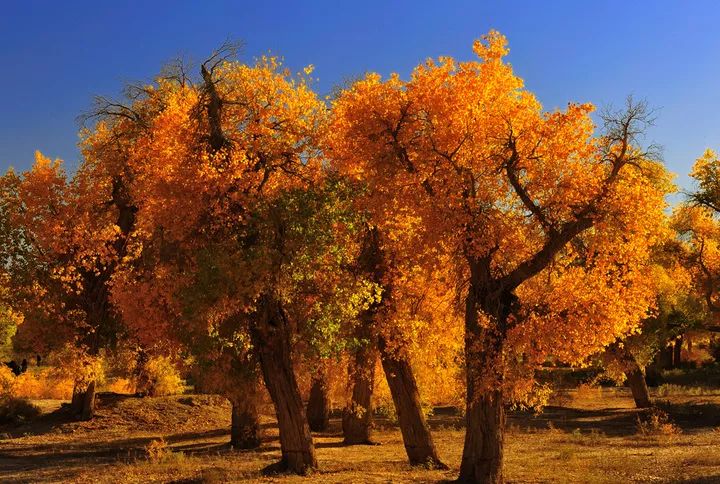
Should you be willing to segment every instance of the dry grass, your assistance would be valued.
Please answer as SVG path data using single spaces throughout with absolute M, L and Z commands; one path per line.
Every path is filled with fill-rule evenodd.
M 279 458 L 277 430 L 270 418 L 264 418 L 265 436 L 261 449 L 254 451 L 233 451 L 228 445 L 229 406 L 223 400 L 200 396 L 182 397 L 105 399 L 95 422 L 65 423 L 50 418 L 33 426 L 16 428 L 8 439 L 0 440 L 0 481 L 63 482 L 299 482 L 438 482 L 456 477 L 461 454 L 464 431 L 459 417 L 438 416 L 431 419 L 437 445 L 442 458 L 452 467 L 448 472 L 414 469 L 407 465 L 399 430 L 387 420 L 379 420 L 376 438 L 382 446 L 342 447 L 338 421 L 334 421 L 330 432 L 315 435 L 320 470 L 309 477 L 287 476 L 263 477 L 261 469 Z M 513 483 L 720 482 L 720 413 L 720 398 L 676 395 L 661 404 L 668 417 L 658 417 L 657 432 L 652 427 L 652 414 L 635 411 L 627 391 L 611 389 L 574 395 L 571 407 L 547 407 L 543 414 L 515 413 L 509 416 L 506 443 L 506 478 Z M 665 434 L 660 427 L 668 423 L 682 429 L 679 433 Z M 638 431 L 638 418 L 650 425 L 645 431 Z M 693 413 L 693 408 L 701 408 L 702 414 Z

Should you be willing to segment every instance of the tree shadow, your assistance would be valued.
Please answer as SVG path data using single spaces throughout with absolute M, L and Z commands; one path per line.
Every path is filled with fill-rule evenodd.
M 637 429 L 637 419 L 642 411 L 637 409 L 615 408 L 596 409 L 590 410 L 567 407 L 549 406 L 544 408 L 543 412 L 536 414 L 529 412 L 510 412 L 507 420 L 509 426 L 516 426 L 523 431 L 531 431 L 546 430 L 552 427 L 567 432 L 571 432 L 578 429 L 585 432 L 598 431 L 611 436 L 626 436 L 635 434 Z
M 11 424 L 0 426 L 0 434 L 6 435 L 10 438 L 15 438 L 23 436 L 34 436 L 57 432 L 63 430 L 61 427 L 68 424 L 73 424 L 82 425 L 83 421 L 76 416 L 71 409 L 69 403 L 63 403 L 59 408 L 30 421 L 19 424 Z M 134 394 L 122 394 L 111 392 L 100 392 L 96 394 L 96 411 L 101 412 L 113 408 L 125 400 L 142 399 L 142 396 Z M 97 413 L 93 418 L 96 421 L 101 421 L 104 417 Z M 69 433 L 72 429 L 67 429 Z
M 660 401 L 656 402 L 657 408 L 664 411 L 670 416 L 673 423 L 685 431 L 696 431 L 700 429 L 720 427 L 720 405 L 715 403 L 703 402 L 673 403 L 668 401 Z
M 147 457 L 146 447 L 160 436 L 141 437 L 106 441 L 68 442 L 27 446 L 11 446 L 0 451 L 0 468 L 4 472 L 28 470 L 50 470 L 71 475 L 73 469 L 90 466 L 120 462 L 131 462 L 138 459 L 143 459 Z M 229 442 L 229 429 L 214 429 L 206 431 L 180 433 L 162 437 L 173 452 L 182 451 L 192 454 L 223 453 L 235 453 L 228 443 L 193 442 L 197 440 L 227 436 Z M 276 450 L 276 446 L 264 445 L 256 451 L 265 452 Z

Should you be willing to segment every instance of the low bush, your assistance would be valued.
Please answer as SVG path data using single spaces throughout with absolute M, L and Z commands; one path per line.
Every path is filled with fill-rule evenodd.
M 142 393 L 149 396 L 161 396 L 178 394 L 183 392 L 185 387 L 184 382 L 180 375 L 178 370 L 169 357 L 163 356 L 157 356 L 149 359 L 140 371 L 135 380 L 135 386 L 138 392 Z
M 5 396 L 0 399 L 0 424 L 21 424 L 33 420 L 38 417 L 41 413 L 40 409 L 31 403 L 28 399 L 11 396 Z
M 642 416 L 638 416 L 637 421 L 637 427 L 638 433 L 644 436 L 663 436 L 676 435 L 681 433 L 681 429 L 672 422 L 668 413 L 658 408 L 652 408 Z

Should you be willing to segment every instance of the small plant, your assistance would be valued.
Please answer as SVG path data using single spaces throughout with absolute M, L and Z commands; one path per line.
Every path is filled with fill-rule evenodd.
M 172 451 L 165 440 L 161 436 L 161 438 L 152 440 L 145 448 L 148 460 L 153 463 L 159 463 L 167 460 L 170 455 Z
M 605 435 L 601 432 L 596 429 L 591 429 L 590 432 L 584 433 L 577 427 L 571 434 L 571 442 L 580 445 L 593 446 L 597 445 L 601 442 Z
M 382 401 L 375 407 L 375 411 L 377 415 L 385 418 L 392 424 L 397 424 L 398 420 L 396 409 L 392 401 Z
M 667 436 L 681 434 L 681 429 L 671 421 L 670 416 L 662 410 L 656 408 L 652 408 L 642 418 L 638 415 L 637 422 L 637 427 L 638 433 L 644 436 L 659 436 L 663 435 Z

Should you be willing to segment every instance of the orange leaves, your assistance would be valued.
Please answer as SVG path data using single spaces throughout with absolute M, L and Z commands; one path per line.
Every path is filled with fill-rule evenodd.
M 270 194 L 289 185 L 312 181 L 317 175 L 317 156 L 312 147 L 313 136 L 322 120 L 323 106 L 302 78 L 295 79 L 282 69 L 278 59 L 263 57 L 253 66 L 227 61 L 218 66 L 213 73 L 222 106 L 222 131 L 228 143 L 220 151 L 210 152 L 207 145 L 206 96 L 201 85 L 170 88 L 163 94 L 166 107 L 154 119 L 147 134 L 135 145 L 134 156 L 138 177 L 135 191 L 141 206 L 140 224 L 148 231 L 157 226 L 163 226 L 167 237 L 180 241 L 201 224 L 216 224 L 221 227 L 229 218 L 237 220 L 237 209 L 230 208 L 255 203 L 251 200 L 261 192 Z

